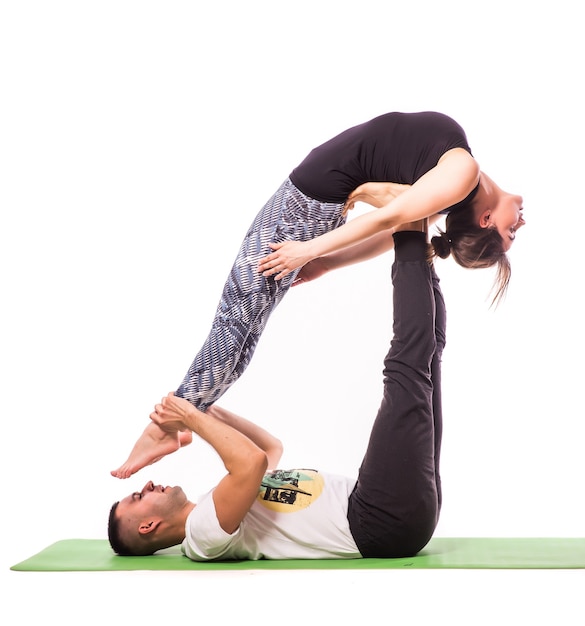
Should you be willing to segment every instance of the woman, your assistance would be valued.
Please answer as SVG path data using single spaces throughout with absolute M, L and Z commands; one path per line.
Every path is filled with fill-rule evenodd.
M 290 178 L 305 194 L 323 201 L 335 201 L 347 196 L 346 210 L 360 200 L 380 209 L 361 216 L 340 228 L 309 241 L 289 241 L 270 244 L 274 252 L 261 259 L 259 270 L 265 275 L 281 279 L 315 259 L 321 259 L 317 267 L 306 267 L 298 281 L 308 281 L 327 270 L 370 258 L 392 246 L 388 231 L 397 225 L 429 217 L 433 222 L 442 214 L 447 214 L 445 231 L 432 239 L 434 254 L 443 258 L 452 254 L 456 262 L 467 269 L 499 266 L 494 300 L 499 300 L 505 293 L 510 277 L 510 266 L 506 255 L 515 237 L 515 231 L 524 224 L 522 197 L 504 192 L 482 171 L 473 157 L 462 128 L 447 116 L 432 112 L 418 113 L 390 113 L 348 130 L 317 148 L 293 171 Z
M 176 394 L 188 400 L 202 411 L 215 402 L 239 377 L 247 367 L 270 314 L 293 283 L 310 280 L 331 269 L 370 258 L 391 248 L 393 229 L 399 225 L 447 213 L 446 230 L 432 239 L 434 253 L 442 257 L 452 256 L 464 267 L 500 266 L 496 298 L 504 294 L 511 271 L 506 254 L 515 236 L 515 232 L 523 223 L 521 198 L 504 192 L 482 172 L 472 155 L 463 129 L 451 118 L 436 112 L 416 113 L 389 113 L 347 130 L 312 151 L 284 182 L 255 219 L 244 240 L 224 289 L 209 336 L 193 362 Z M 111 474 L 124 479 L 191 441 L 191 432 L 167 432 L 151 422 L 139 438 L 125 463 Z M 359 200 L 378 208 L 345 224 L 347 211 Z

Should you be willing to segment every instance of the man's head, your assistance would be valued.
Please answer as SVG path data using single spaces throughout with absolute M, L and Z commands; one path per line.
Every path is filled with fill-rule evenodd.
M 117 554 L 125 556 L 140 556 L 152 554 L 159 550 L 181 543 L 185 536 L 185 523 L 188 515 L 195 505 L 189 501 L 180 486 L 170 487 L 155 486 L 150 480 L 140 492 L 135 492 L 113 505 L 110 511 L 108 529 L 108 536 L 112 548 Z

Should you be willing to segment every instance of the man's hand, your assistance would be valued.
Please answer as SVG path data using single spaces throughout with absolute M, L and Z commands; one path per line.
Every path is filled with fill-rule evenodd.
M 156 405 L 154 411 L 150 414 L 150 419 L 166 432 L 173 432 L 189 430 L 189 427 L 185 424 L 196 411 L 195 407 L 186 400 L 175 396 L 173 391 L 162 399 L 160 403 Z
M 296 269 L 303 266 L 313 259 L 309 251 L 310 247 L 310 242 L 288 241 L 280 243 L 270 243 L 270 247 L 274 252 L 266 256 L 259 261 L 258 270 L 265 276 L 271 276 L 276 275 L 275 279 L 280 280 Z

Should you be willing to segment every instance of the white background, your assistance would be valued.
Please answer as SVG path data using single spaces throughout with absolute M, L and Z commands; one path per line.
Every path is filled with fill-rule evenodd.
M 270 195 L 310 149 L 342 130 L 386 111 L 438 110 L 461 122 L 480 166 L 506 190 L 524 195 L 526 222 L 511 252 L 513 275 L 508 298 L 497 310 L 489 309 L 491 271 L 464 271 L 451 260 L 437 262 L 449 311 L 448 343 L 444 357 L 443 510 L 437 536 L 584 536 L 584 480 L 582 192 L 584 126 L 582 84 L 583 43 L 577 4 L 571 1 L 411 2 L 322 0 L 223 2 L 33 1 L 3 2 L 0 11 L 1 392 L 3 423 L 2 574 L 12 625 L 47 616 L 71 623 L 191 617 L 208 606 L 220 622 L 258 620 L 265 589 L 314 596 L 304 612 L 278 610 L 278 620 L 384 617 L 471 623 L 525 621 L 532 614 L 561 623 L 583 623 L 575 593 L 585 581 L 581 572 L 372 572 L 239 574 L 215 576 L 160 573 L 108 574 L 32 574 L 9 572 L 8 567 L 62 538 L 104 538 L 110 504 L 152 479 L 157 483 L 182 485 L 193 499 L 216 482 L 224 470 L 210 449 L 199 441 L 124 482 L 108 474 L 126 459 L 158 398 L 177 387 L 207 333 L 226 276 L 247 226 Z M 303 465 L 355 476 L 380 397 L 382 361 L 390 339 L 392 253 L 293 290 L 275 312 L 245 375 L 224 397 L 221 404 L 260 423 L 285 440 L 284 466 Z

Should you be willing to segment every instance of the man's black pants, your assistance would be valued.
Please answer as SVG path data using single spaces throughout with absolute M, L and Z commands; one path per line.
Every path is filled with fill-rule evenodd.
M 434 268 L 426 260 L 426 234 L 406 231 L 395 234 L 395 258 L 392 268 L 394 321 L 391 345 L 384 362 L 384 394 L 371 434 L 367 450 L 360 469 L 357 483 L 350 497 L 348 516 L 351 530 L 362 556 L 383 558 L 413 556 L 427 544 L 437 525 L 441 502 L 439 466 L 442 428 L 441 391 L 441 355 L 445 342 L 446 320 L 445 305 Z

